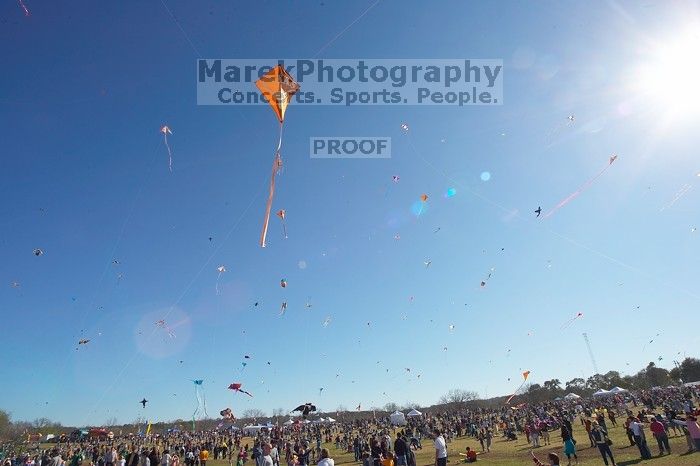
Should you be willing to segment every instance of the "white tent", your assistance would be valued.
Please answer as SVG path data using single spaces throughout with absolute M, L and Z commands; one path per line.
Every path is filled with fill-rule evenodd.
M 612 392 L 602 389 L 600 389 L 594 393 L 593 392 L 593 396 L 597 397 L 610 395 L 611 393 Z
M 317 420 L 313 421 L 314 423 L 318 423 L 320 424 L 325 423 L 328 421 L 325 418 L 321 417 Z
M 326 422 L 329 423 L 333 423 L 337 421 L 330 416 L 326 418 Z
M 249 426 L 244 426 L 243 429 L 245 431 L 257 433 L 263 429 L 268 429 L 272 427 L 272 425 L 247 425 Z
M 582 398 L 578 395 L 574 393 L 570 393 L 565 396 L 564 395 L 564 399 L 569 400 L 579 399 Z
M 610 393 L 626 393 L 629 391 L 625 389 L 618 386 L 616 386 L 610 390 Z
M 415 409 L 413 409 L 405 416 L 410 417 L 415 417 L 422 416 L 422 413 L 419 411 Z
M 406 425 L 407 423 L 405 416 L 402 412 L 398 411 L 397 411 L 390 415 L 390 421 L 392 425 L 401 426 Z
M 294 424 L 294 420 L 293 422 L 292 419 L 290 419 L 286 421 L 283 424 L 283 425 L 288 426 Z
M 688 387 L 696 386 L 700 385 L 700 381 L 694 381 L 696 382 L 692 382 L 684 383 L 683 386 Z

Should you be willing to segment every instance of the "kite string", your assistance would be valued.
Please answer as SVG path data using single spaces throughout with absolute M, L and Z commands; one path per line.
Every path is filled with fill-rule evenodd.
M 192 41 L 171 11 L 163 0 L 161 0 L 161 3 L 180 30 L 197 56 L 201 58 L 201 55 L 195 46 Z
M 373 8 L 381 1 L 377 0 L 366 9 L 356 18 L 341 31 L 329 41 L 318 50 L 311 58 L 316 58 L 319 54 L 327 48 L 343 35 L 346 32 L 356 23 L 362 18 Z
M 548 218 L 559 209 L 567 204 L 591 186 L 595 180 L 596 180 L 605 173 L 605 172 L 613 163 L 608 163 L 602 170 L 593 177 L 587 181 L 576 190 L 564 199 L 558 203 L 555 207 L 545 214 L 543 218 Z

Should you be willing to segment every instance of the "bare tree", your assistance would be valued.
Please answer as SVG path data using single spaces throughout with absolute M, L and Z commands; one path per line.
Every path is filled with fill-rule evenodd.
M 242 412 L 242 418 L 262 418 L 266 417 L 266 413 L 263 411 L 259 409 L 255 408 L 251 408 L 246 410 Z
M 478 393 L 473 391 L 469 391 L 461 389 L 452 389 L 444 395 L 440 397 L 439 402 L 440 404 L 457 403 L 463 403 L 468 401 L 472 401 L 478 399 Z

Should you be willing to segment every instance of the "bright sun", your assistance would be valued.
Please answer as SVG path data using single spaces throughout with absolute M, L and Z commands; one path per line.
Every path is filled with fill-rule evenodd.
M 644 100 L 649 103 L 650 107 L 661 113 L 667 120 L 676 120 L 700 115 L 700 23 L 665 42 L 658 43 L 652 46 L 635 75 L 636 89 Z

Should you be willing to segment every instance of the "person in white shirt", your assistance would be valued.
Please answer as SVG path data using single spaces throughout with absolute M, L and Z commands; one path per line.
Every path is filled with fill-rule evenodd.
M 435 457 L 435 466 L 447 466 L 447 449 L 445 440 L 441 433 L 439 429 L 434 429 L 435 439 L 434 443 L 436 452 Z
M 331 458 L 329 458 L 329 453 L 327 449 L 323 448 L 321 451 L 321 458 L 319 462 L 318 461 L 318 466 L 334 466 L 334 460 Z
M 271 452 L 272 448 L 270 444 L 266 442 L 267 443 L 264 443 L 262 448 L 263 452 L 263 454 L 260 462 L 261 466 L 273 466 L 273 461 L 271 456 Z

